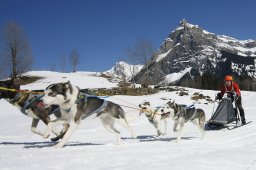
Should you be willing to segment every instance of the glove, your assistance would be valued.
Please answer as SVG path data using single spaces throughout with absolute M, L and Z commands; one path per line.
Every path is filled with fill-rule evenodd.
M 232 92 L 228 92 L 230 93 L 227 93 L 227 95 L 230 99 L 231 98 L 232 103 L 234 100 L 234 94 Z
M 222 97 L 221 93 L 218 93 L 215 99 L 217 100 L 221 100 L 222 98 Z

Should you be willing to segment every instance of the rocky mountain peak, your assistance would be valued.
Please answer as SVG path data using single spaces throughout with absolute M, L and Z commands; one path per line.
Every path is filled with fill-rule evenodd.
M 214 79 L 221 79 L 226 74 L 231 74 L 238 77 L 245 77 L 256 79 L 256 40 L 247 40 L 241 41 L 228 36 L 211 33 L 203 29 L 196 25 L 191 24 L 185 19 L 183 19 L 175 30 L 171 32 L 169 36 L 164 40 L 160 48 L 153 57 L 149 65 L 149 84 L 166 84 L 183 85 L 191 87 L 202 88 L 204 82 L 203 78 L 206 74 L 211 81 Z M 142 70 L 136 77 L 140 84 L 144 81 L 146 73 L 144 72 L 147 70 Z M 172 78 L 178 76 L 178 78 Z
M 185 18 L 181 20 L 179 24 L 179 26 L 184 26 L 188 24 L 187 20 Z

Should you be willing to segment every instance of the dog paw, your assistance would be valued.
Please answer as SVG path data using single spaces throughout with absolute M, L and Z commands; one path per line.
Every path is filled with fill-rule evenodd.
M 160 136 L 165 136 L 167 134 L 162 132 L 161 132 Z
M 51 134 L 46 133 L 44 135 L 43 133 L 43 138 L 47 139 L 50 135 Z
M 173 129 L 173 132 L 178 132 L 178 130 L 177 129 Z
M 114 142 L 115 146 L 119 146 L 121 143 L 120 142 L 116 142 L 115 144 Z
M 52 142 L 55 142 L 59 140 L 60 138 L 58 136 L 50 139 Z
M 159 139 L 161 137 L 158 135 L 152 137 L 155 139 Z
M 180 141 L 180 139 L 176 139 L 175 142 L 175 143 L 179 143 Z
M 137 138 L 137 135 L 135 135 L 131 137 L 133 137 L 133 139 L 135 139 Z

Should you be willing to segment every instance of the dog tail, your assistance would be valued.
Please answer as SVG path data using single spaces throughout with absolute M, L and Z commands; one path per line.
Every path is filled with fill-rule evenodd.
M 199 115 L 200 113 L 199 117 L 200 115 L 199 120 L 199 124 L 204 130 L 205 124 L 205 119 L 206 121 L 205 112 L 201 109 L 199 109 Z

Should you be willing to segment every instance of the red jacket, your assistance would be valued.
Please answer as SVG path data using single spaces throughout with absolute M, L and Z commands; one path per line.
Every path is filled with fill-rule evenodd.
M 230 86 L 227 86 L 224 84 L 221 89 L 221 95 L 223 96 L 225 92 L 236 92 L 238 96 L 241 96 L 240 90 L 237 83 L 233 82 L 232 83 Z

